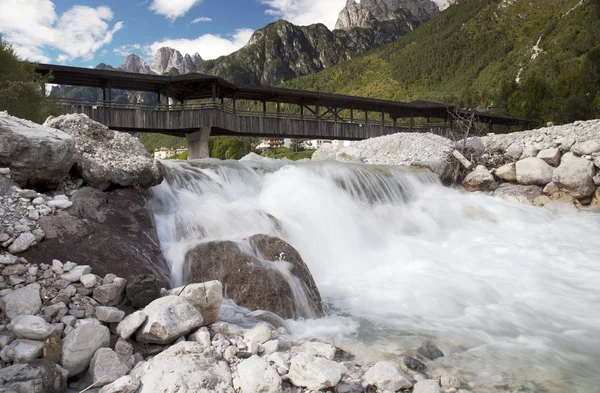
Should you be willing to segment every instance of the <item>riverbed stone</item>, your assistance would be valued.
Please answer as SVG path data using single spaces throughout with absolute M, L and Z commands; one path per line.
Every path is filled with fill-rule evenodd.
M 304 353 L 300 353 L 292 358 L 290 369 L 288 375 L 290 380 L 295 386 L 304 387 L 310 390 L 320 390 L 333 387 L 339 383 L 343 373 L 347 370 L 342 364 L 319 357 L 310 356 Z
M 42 356 L 43 348 L 44 343 L 36 340 L 22 339 L 17 339 L 5 347 L 0 352 L 0 357 L 3 359 L 8 359 L 16 363 L 28 363 Z
M 363 387 L 373 386 L 382 391 L 392 391 L 394 392 L 403 389 L 408 389 L 412 387 L 412 384 L 407 376 L 400 369 L 397 364 L 390 361 L 379 361 L 367 371 L 363 377 Z
M 141 383 L 137 379 L 128 375 L 122 377 L 118 379 L 114 382 L 101 388 L 99 393 L 135 393 L 138 389 Z
M 88 367 L 91 360 L 94 355 L 99 348 L 109 347 L 110 343 L 110 334 L 109 330 L 106 326 L 89 323 L 83 324 L 77 327 L 65 336 L 62 345 L 62 366 L 69 372 L 69 376 L 74 376 L 82 372 Z
M 115 307 L 99 306 L 95 308 L 96 318 L 100 321 L 107 323 L 118 323 L 122 321 L 125 315 L 125 312 Z
M 553 168 L 540 158 L 534 157 L 530 157 L 517 161 L 516 166 L 517 183 L 524 185 L 536 185 L 543 186 L 552 181 L 553 172 Z
M 244 337 L 246 341 L 251 341 L 256 343 L 261 344 L 271 339 L 271 328 L 267 324 L 263 323 L 259 323 L 254 327 L 244 333 Z
M 600 152 L 600 140 L 592 139 L 586 141 L 577 143 L 572 146 L 570 150 L 574 153 L 581 156 L 586 155 L 590 155 L 594 153 Z
M 30 315 L 18 315 L 11 320 L 9 327 L 15 334 L 19 338 L 35 340 L 44 340 L 54 332 L 54 327 L 43 319 L 42 317 Z
M 103 386 L 114 382 L 128 373 L 132 369 L 121 358 L 116 352 L 109 348 L 99 348 L 95 353 L 90 362 L 88 373 L 91 381 L 99 381 L 95 386 Z
M 577 199 L 589 196 L 595 191 L 595 186 L 593 181 L 594 171 L 594 167 L 593 163 L 585 159 L 579 158 L 574 158 L 562 163 L 554 172 L 552 181 L 559 189 L 568 193 Z
M 123 297 L 124 292 L 126 284 L 125 280 L 121 281 L 117 281 L 115 278 L 115 282 L 109 284 L 105 284 L 95 288 L 93 291 L 93 297 L 96 301 L 102 305 L 107 306 L 115 306 L 119 304 Z
M 60 278 L 71 282 L 78 282 L 83 275 L 91 273 L 92 269 L 89 265 L 80 265 L 69 269 L 63 269 L 66 273 L 62 274 Z M 68 266 L 66 263 L 64 267 Z
M 523 146 L 519 143 L 513 143 L 506 149 L 505 154 L 514 160 L 519 160 L 523 154 Z
M 531 185 L 528 186 L 510 183 L 503 183 L 494 191 L 493 196 L 499 197 L 504 199 L 515 200 L 523 200 L 531 202 L 542 193 L 542 187 Z
M 130 301 L 132 306 L 136 308 L 144 308 L 153 301 L 160 297 L 161 282 L 154 274 L 142 274 L 131 275 L 127 279 L 126 294 Z
M 118 325 L 116 329 L 117 334 L 119 334 L 121 338 L 126 339 L 132 336 L 139 327 L 145 322 L 147 317 L 143 310 L 139 310 L 125 317 Z
M 186 335 L 195 329 L 203 326 L 203 319 L 201 314 L 193 305 L 183 298 L 175 296 L 165 296 L 154 301 L 144 308 L 144 312 L 147 316 L 147 320 L 138 331 L 136 337 L 136 341 L 143 343 L 166 344 L 170 344 L 180 337 Z
M 66 388 L 66 376 L 63 369 L 58 365 L 50 361 L 44 360 L 36 360 L 26 364 L 17 364 L 4 368 L 0 369 L 0 381 L 3 381 L 3 387 L 7 393 L 63 393 Z
M 25 251 L 31 247 L 35 242 L 35 236 L 30 232 L 24 232 L 19 235 L 9 247 L 8 250 L 10 253 L 15 254 L 21 253 Z
M 26 273 L 27 273 L 28 269 L 25 265 L 19 264 L 15 264 L 13 265 L 9 265 L 5 267 L 2 270 L 2 276 L 7 277 L 13 275 L 22 275 Z
M 40 311 L 42 303 L 40 296 L 40 284 L 34 283 L 13 291 L 12 291 L 2 297 L 5 304 L 5 311 L 8 318 L 12 320 L 16 315 L 35 315 Z
M 461 184 L 469 191 L 476 191 L 488 189 L 494 182 L 494 179 L 491 173 L 482 165 L 478 165 L 475 170 L 469 173 L 465 178 Z
M 236 372 L 233 377 L 233 387 L 243 393 L 278 393 L 282 392 L 282 382 L 280 377 L 276 370 L 272 367 L 264 360 L 255 355 L 247 359 L 242 360 L 237 366 Z
M 189 301 L 193 305 L 201 312 L 205 324 L 209 325 L 217 321 L 222 303 L 222 298 L 223 288 L 221 283 L 216 280 L 205 282 L 206 283 L 193 283 L 189 284 L 184 287 L 174 288 L 167 292 L 168 294 L 182 297 Z
M 417 350 L 417 352 L 426 358 L 430 360 L 434 360 L 436 359 L 444 356 L 443 352 L 439 349 L 436 345 L 429 341 L 425 341 Z
M 441 389 L 439 384 L 434 380 L 424 380 L 417 382 L 414 386 L 413 393 L 441 393 Z
M 516 168 L 515 163 L 509 163 L 504 165 L 503 165 L 496 169 L 495 174 L 498 177 L 503 180 L 511 182 L 515 182 L 516 180 Z
M 546 149 L 542 150 L 538 153 L 537 158 L 539 158 L 546 162 L 548 164 L 554 167 L 558 166 L 560 163 L 561 154 L 559 149 L 557 148 L 549 148 L 551 149 Z

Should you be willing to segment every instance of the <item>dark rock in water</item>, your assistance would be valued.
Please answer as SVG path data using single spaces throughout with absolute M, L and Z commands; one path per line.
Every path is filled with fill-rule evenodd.
M 432 343 L 430 341 L 426 341 L 428 342 L 423 343 L 419 349 L 416 351 L 419 353 L 429 360 L 434 360 L 440 357 L 444 356 L 443 352 Z
M 403 361 L 406 367 L 410 370 L 414 371 L 423 372 L 427 368 L 426 364 L 422 362 L 417 359 L 410 357 L 405 357 L 404 356 Z
M 156 299 L 160 297 L 160 293 L 161 285 L 159 280 L 154 274 L 137 274 L 127 278 L 127 283 L 126 292 L 127 296 L 130 300 L 132 306 L 136 308 L 143 308 Z
M 63 376 L 57 364 L 47 360 L 36 360 L 27 364 L 16 364 L 12 366 L 0 369 L 0 380 L 7 392 L 48 393 L 61 393 L 65 391 L 66 387 L 66 376 Z
M 292 318 L 317 316 L 323 313 L 321 298 L 310 272 L 297 251 L 282 239 L 262 235 L 256 235 L 248 239 L 256 252 L 254 256 L 241 250 L 236 243 L 229 241 L 217 241 L 201 244 L 191 249 L 186 255 L 185 268 L 187 282 L 203 282 L 211 280 L 219 280 L 224 285 L 224 297 L 233 299 L 236 303 L 251 310 L 267 310 L 275 313 L 283 318 Z M 296 277 L 299 288 L 307 294 L 308 304 L 302 304 L 294 298 L 294 292 L 283 273 L 277 267 L 259 259 L 261 255 L 274 264 L 286 262 L 290 264 L 290 273 Z
M 251 357 L 252 355 L 252 353 L 251 352 L 243 351 L 238 351 L 236 355 L 237 358 L 242 359 L 246 359 Z
M 42 217 L 38 222 L 46 234 L 44 241 L 21 254 L 31 263 L 51 263 L 52 258 L 91 266 L 95 274 L 102 276 L 111 273 L 123 278 L 136 274 L 153 274 L 160 280 L 162 285 L 167 285 L 171 279 L 169 267 L 162 254 L 156 236 L 152 217 L 146 208 L 146 199 L 138 192 L 131 189 L 121 189 L 109 192 L 104 192 L 88 187 L 79 190 L 72 198 L 73 206 L 54 215 Z

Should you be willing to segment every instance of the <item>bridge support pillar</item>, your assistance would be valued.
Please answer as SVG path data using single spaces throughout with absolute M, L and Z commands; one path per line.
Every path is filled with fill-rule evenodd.
M 186 134 L 186 138 L 188 142 L 188 159 L 195 159 L 208 158 L 209 156 L 208 140 L 211 131 L 211 127 L 202 127 L 200 131 L 188 134 Z

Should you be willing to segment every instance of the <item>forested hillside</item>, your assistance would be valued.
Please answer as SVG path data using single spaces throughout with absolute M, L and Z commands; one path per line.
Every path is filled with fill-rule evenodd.
M 356 59 L 336 65 L 318 73 L 287 82 L 283 86 L 289 88 L 323 91 L 404 101 L 424 99 L 456 103 L 466 107 L 486 107 L 494 104 L 498 111 L 536 119 L 540 124 L 549 121 L 563 122 L 600 116 L 600 0 L 463 0 L 419 28 L 395 42 Z

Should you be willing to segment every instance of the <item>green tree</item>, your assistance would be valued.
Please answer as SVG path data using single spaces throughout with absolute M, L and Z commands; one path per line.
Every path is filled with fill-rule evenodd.
M 533 76 L 525 79 L 517 90 L 512 93 L 508 101 L 508 106 L 510 114 L 516 116 L 530 118 L 536 120 L 539 125 L 543 125 L 547 120 L 551 118 L 552 94 L 552 90 L 550 86 L 541 79 Z
M 8 42 L 4 41 L 0 33 L 0 110 L 6 110 L 11 115 L 41 123 L 51 114 L 55 114 L 56 110 L 49 100 L 46 99 L 44 90 L 47 79 L 36 73 L 34 64 L 22 61 L 18 59 L 13 48 Z

